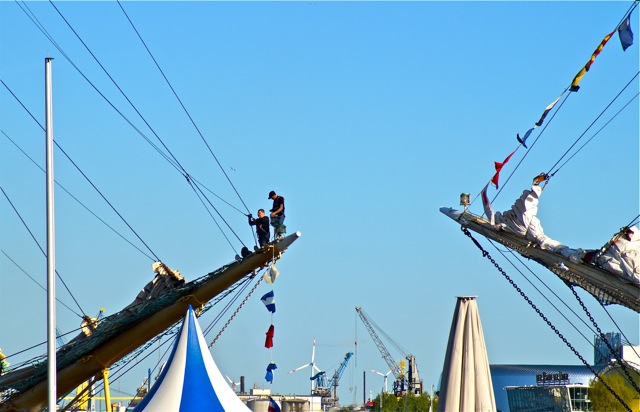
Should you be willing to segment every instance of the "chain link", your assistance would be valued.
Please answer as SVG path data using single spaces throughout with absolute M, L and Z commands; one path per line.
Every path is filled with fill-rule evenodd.
M 574 296 L 581 306 L 583 310 L 590 320 L 598 332 L 600 337 L 614 356 L 616 360 L 619 364 L 624 373 L 627 377 L 629 381 L 638 394 L 640 394 L 640 389 L 635 381 L 630 374 L 626 365 L 620 357 L 620 353 L 613 348 L 589 311 L 586 307 L 582 300 L 577 293 L 573 285 L 567 284 L 571 290 Z
M 461 226 L 461 229 L 465 235 L 471 239 L 481 251 L 483 256 L 487 258 L 505 278 L 518 292 L 521 296 L 536 312 L 547 324 L 554 332 L 581 361 L 602 383 L 609 391 L 624 407 L 628 412 L 632 412 L 629 406 L 622 399 L 599 375 L 593 368 L 579 353 L 542 312 L 521 289 L 508 275 L 500 266 L 472 235 L 466 227 Z
M 229 325 L 234 318 L 256 289 L 263 279 L 261 276 L 259 279 L 250 291 L 227 321 L 219 332 L 215 337 L 208 347 L 210 349 Z

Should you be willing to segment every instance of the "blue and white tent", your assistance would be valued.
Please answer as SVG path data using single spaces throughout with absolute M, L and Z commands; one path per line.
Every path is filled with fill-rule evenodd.
M 134 412 L 153 412 L 250 411 L 248 407 L 241 401 L 225 381 L 223 376 L 217 367 L 209 351 L 200 327 L 196 319 L 193 309 L 189 306 L 181 328 L 167 364 L 156 383 L 142 401 L 135 407 Z

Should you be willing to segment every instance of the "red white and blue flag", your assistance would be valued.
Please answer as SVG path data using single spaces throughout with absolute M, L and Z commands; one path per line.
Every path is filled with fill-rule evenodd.
M 269 397 L 269 401 L 268 412 L 281 412 L 281 410 L 277 403 L 276 402 L 272 397 Z

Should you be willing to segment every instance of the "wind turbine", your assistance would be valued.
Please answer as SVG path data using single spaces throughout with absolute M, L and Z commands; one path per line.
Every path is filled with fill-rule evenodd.
M 295 369 L 288 372 L 288 374 L 290 374 L 298 371 L 310 366 L 311 368 L 311 372 L 310 376 L 311 382 L 311 391 L 313 392 L 314 388 L 314 384 L 315 380 L 313 379 L 315 374 L 314 371 L 317 372 L 322 372 L 315 364 L 315 354 L 316 342 L 316 338 L 314 337 L 312 353 L 311 362 L 307 364 L 301 366 Z
M 388 375 L 393 371 L 389 370 L 386 374 L 384 374 L 375 370 L 371 369 L 372 372 L 384 377 L 384 383 L 385 393 L 388 392 L 387 381 L 387 379 Z
M 231 385 L 233 391 L 236 392 L 236 388 L 239 383 L 240 385 L 240 382 L 234 382 L 228 375 L 224 375 Z

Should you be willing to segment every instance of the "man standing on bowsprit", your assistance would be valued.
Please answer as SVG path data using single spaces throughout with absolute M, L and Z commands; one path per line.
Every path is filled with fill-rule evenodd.
M 248 216 L 248 221 L 251 226 L 256 226 L 256 231 L 260 248 L 268 244 L 270 235 L 269 222 L 269 218 L 265 216 L 265 213 L 263 209 L 258 209 L 258 218 L 254 219 L 250 213 Z
M 285 201 L 284 197 L 276 194 L 275 191 L 269 191 L 268 199 L 273 199 L 273 205 L 270 211 L 271 224 L 274 228 L 274 235 L 276 239 L 283 238 L 286 231 L 286 226 L 284 225 L 285 213 Z

